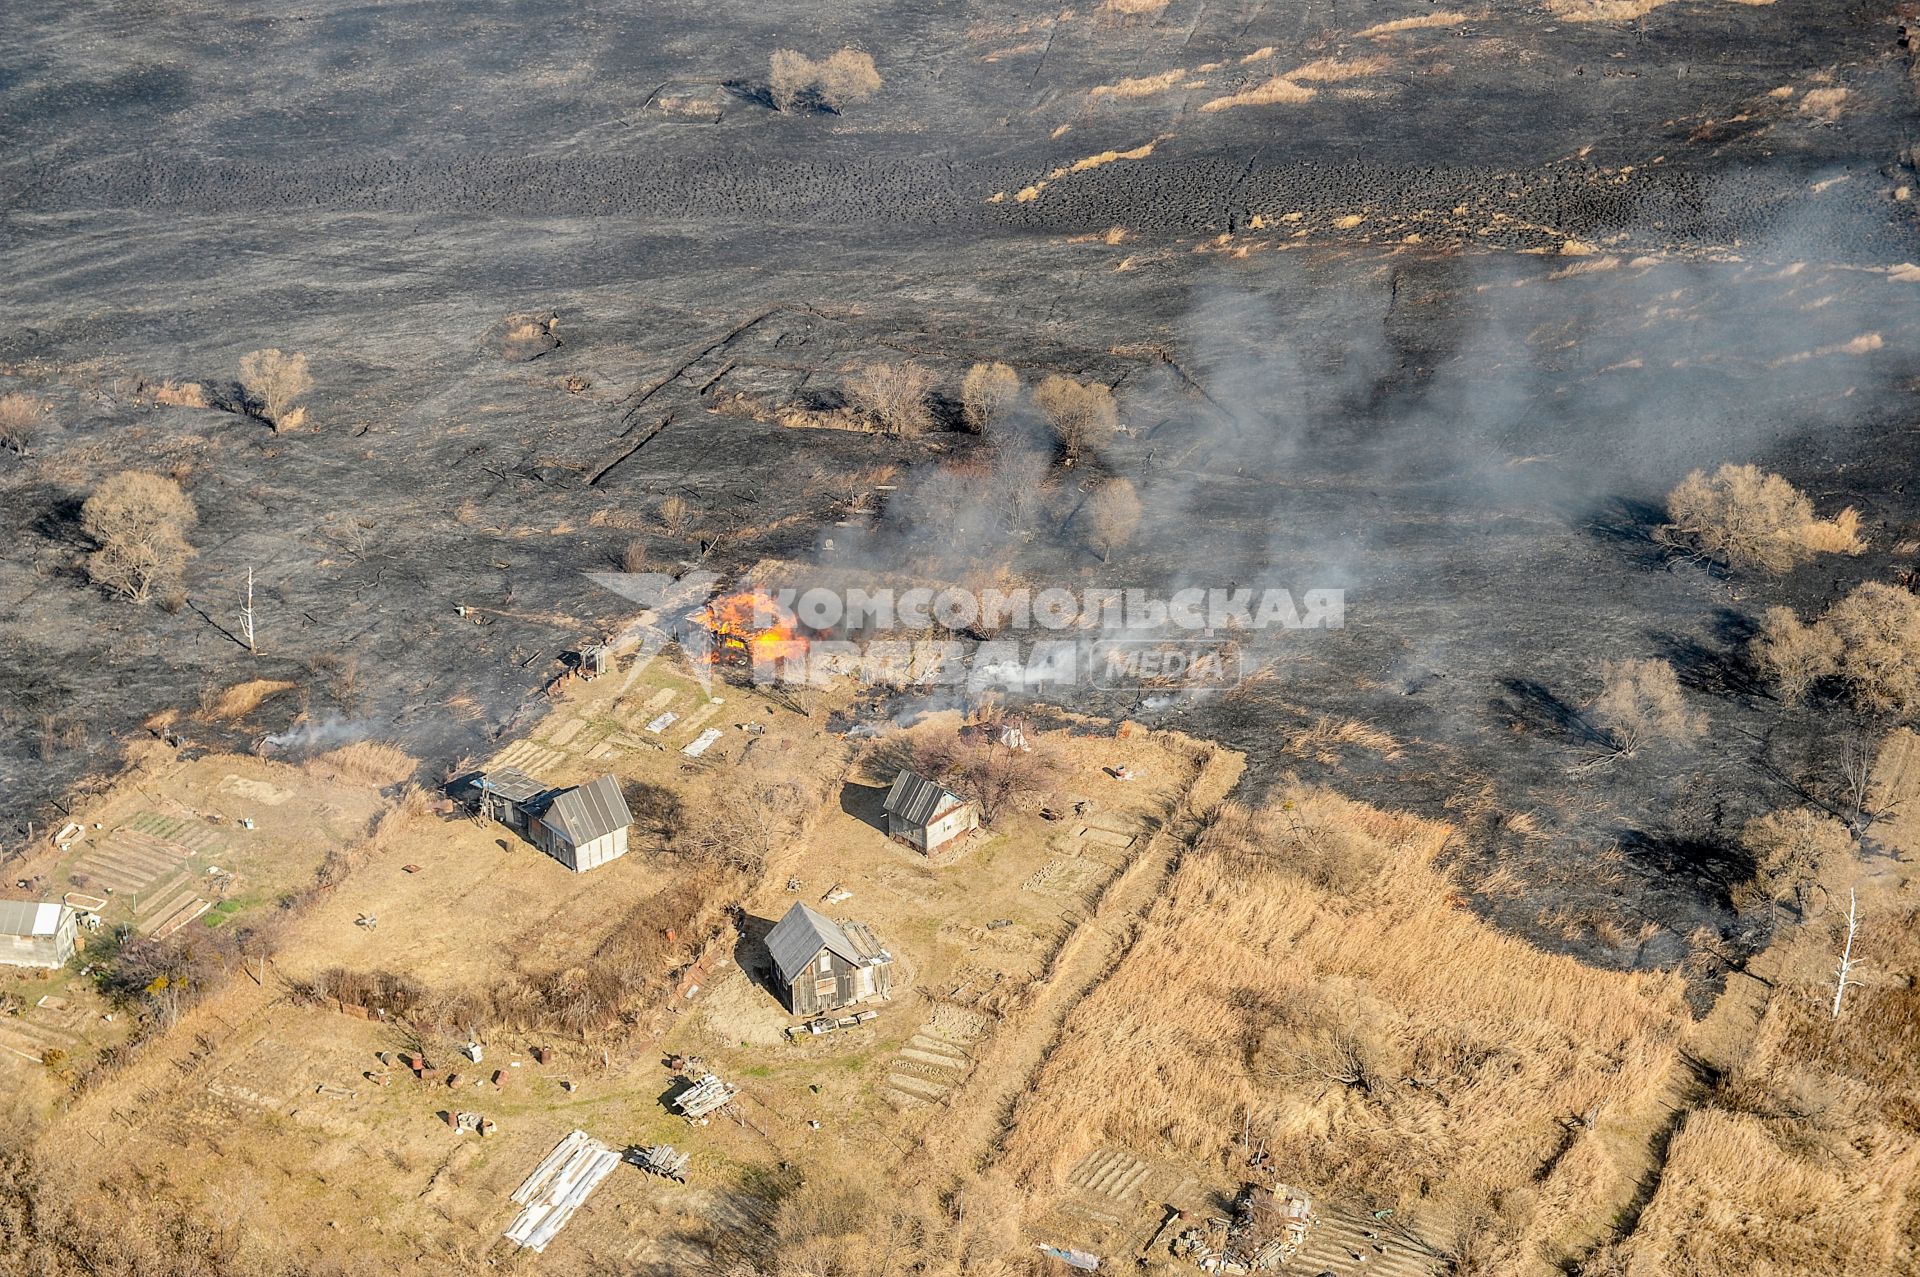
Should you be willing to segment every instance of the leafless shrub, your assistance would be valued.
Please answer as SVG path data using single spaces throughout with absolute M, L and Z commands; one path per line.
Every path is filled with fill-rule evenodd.
M 1866 547 L 1857 534 L 1859 517 L 1850 507 L 1831 520 L 1816 519 L 1810 500 L 1780 476 L 1763 472 L 1757 466 L 1728 464 L 1710 476 L 1695 470 L 1668 495 L 1670 523 L 1662 531 L 1668 538 L 1692 544 L 1701 553 L 1736 568 L 1754 567 L 1773 572 L 1785 571 L 1822 553 L 1860 554 Z
M 99 546 L 86 560 L 90 580 L 136 602 L 145 602 L 157 591 L 165 592 L 179 585 L 187 562 L 195 553 L 184 536 L 198 519 L 193 503 L 176 482 L 144 471 L 126 471 L 106 479 L 82 507 L 81 527 Z
M 690 530 L 697 513 L 693 504 L 679 494 L 670 494 L 659 502 L 658 510 L 663 528 L 667 535 L 676 539 L 683 537 Z
M 1118 426 L 1117 404 L 1110 388 L 1098 383 L 1087 384 L 1059 375 L 1050 375 L 1041 382 L 1033 397 L 1067 457 L 1075 458 L 1095 443 L 1111 435 Z
M 975 433 L 983 433 L 1013 405 L 1020 393 L 1020 380 L 1016 370 L 1003 363 L 975 363 L 963 379 L 961 398 L 966 422 Z
M 935 382 L 934 374 L 923 366 L 909 361 L 894 365 L 875 363 L 863 365 L 847 378 L 844 389 L 849 404 L 866 419 L 892 434 L 902 436 L 923 434 L 933 429 L 934 421 L 927 398 Z
M 22 456 L 26 455 L 45 415 L 46 405 L 35 396 L 15 392 L 0 396 L 0 447 Z
M 1837 672 L 1841 646 L 1839 636 L 1827 625 L 1802 623 L 1791 609 L 1776 606 L 1767 609 L 1752 648 L 1754 662 L 1761 672 L 1772 681 L 1786 704 L 1798 704 L 1814 683 Z
M 1747 908 L 1757 903 L 1771 904 L 1787 891 L 1793 894 L 1798 914 L 1805 918 L 1822 864 L 1850 857 L 1855 848 L 1854 836 L 1841 821 L 1809 807 L 1774 812 L 1748 822 L 1742 830 L 1741 843 L 1755 861 L 1755 877 L 1737 901 Z
M 1671 664 L 1654 658 L 1605 663 L 1603 667 L 1604 688 L 1589 711 L 1592 721 L 1608 733 L 1615 757 L 1630 758 L 1646 745 L 1658 742 L 1684 743 L 1699 737 L 1706 729 L 1705 715 L 1689 708 Z
M 1032 740 L 1020 720 L 995 707 L 978 714 L 974 722 L 957 729 L 924 736 L 914 743 L 913 768 L 979 805 L 981 820 L 989 826 L 1006 814 L 1056 791 L 1062 776 L 1061 765 L 1045 743 Z
M 631 574 L 644 572 L 649 562 L 650 556 L 648 547 L 644 541 L 636 538 L 628 540 L 621 548 L 615 560 L 621 571 Z
M 1089 501 L 1090 541 L 1105 562 L 1110 561 L 1112 551 L 1124 545 L 1132 538 L 1141 518 L 1142 506 L 1133 484 L 1125 478 L 1115 478 L 1101 485 Z
M 251 352 L 242 358 L 240 365 L 241 383 L 250 401 L 258 406 L 258 415 L 272 425 L 276 433 L 297 428 L 305 421 L 305 410 L 297 401 L 314 386 L 305 354 L 287 354 L 275 347 Z
M 1904 713 L 1920 706 L 1920 598 L 1905 590 L 1884 583 L 1870 582 L 1860 585 L 1831 610 L 1826 620 L 1838 645 L 1838 672 L 1858 706 L 1872 711 Z

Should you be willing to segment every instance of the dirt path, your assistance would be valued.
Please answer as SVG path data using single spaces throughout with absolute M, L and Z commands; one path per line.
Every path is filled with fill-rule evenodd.
M 1164 887 L 1180 853 L 1201 830 L 1204 815 L 1230 792 L 1245 766 L 1242 755 L 1222 750 L 1214 753 L 1200 769 L 1190 789 L 1161 828 L 1106 891 L 1092 915 L 1075 928 L 1058 953 L 1046 979 L 1020 1008 L 1003 1020 L 979 1055 L 969 1080 L 947 1096 L 947 1114 L 929 1127 L 912 1161 L 927 1175 L 982 1169 L 994 1160 L 1017 1099 L 1031 1088 L 1073 1010 L 1101 983 L 1126 953 L 1136 935 L 1140 919 Z

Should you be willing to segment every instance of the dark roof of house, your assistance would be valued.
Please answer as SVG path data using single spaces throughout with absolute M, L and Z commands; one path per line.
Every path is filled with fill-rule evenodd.
M 896 777 L 884 803 L 884 812 L 912 824 L 927 825 L 953 806 L 963 803 L 963 799 L 935 782 L 904 769 Z
M 480 779 L 481 786 L 486 790 L 496 793 L 510 802 L 525 804 L 546 791 L 547 786 L 519 768 L 501 767 L 485 772 Z
M 557 792 L 547 799 L 540 817 L 543 823 L 575 846 L 585 844 L 631 825 L 632 817 L 615 776 L 608 774 L 582 786 Z
M 804 972 L 823 948 L 859 967 L 885 956 L 872 942 L 871 932 L 856 924 L 849 924 L 865 933 L 866 944 L 857 943 L 841 925 L 803 904 L 796 902 L 767 935 L 766 944 L 783 981 L 790 984 Z
M 59 903 L 5 899 L 0 901 L 0 935 L 39 937 L 56 935 L 68 909 Z

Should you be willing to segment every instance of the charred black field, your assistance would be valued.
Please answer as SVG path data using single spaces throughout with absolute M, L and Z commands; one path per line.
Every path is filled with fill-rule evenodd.
M 1290 775 L 1339 781 L 1364 800 L 1460 821 L 1454 857 L 1480 911 L 1519 933 L 1612 967 L 1672 966 L 1702 943 L 1751 943 L 1728 894 L 1751 873 L 1732 831 L 1795 794 L 1831 792 L 1864 717 L 1836 695 L 1788 708 L 1750 665 L 1747 644 L 1768 605 L 1814 614 L 1858 583 L 1912 572 L 1920 240 L 1913 220 L 1913 61 L 1891 6 L 1826 4 L 1501 4 L 1473 11 L 1178 0 L 1157 9 L 835 5 L 802 37 L 757 6 L 322 4 L 293 14 L 168 4 L 44 6 L 15 15 L 0 50 L 1 389 L 35 394 L 51 409 L 26 455 L 1 454 L 0 795 L 9 840 L 46 827 L 168 709 L 189 749 L 244 747 L 290 757 L 350 739 L 394 740 L 441 769 L 510 737 L 565 652 L 622 624 L 632 604 L 587 579 L 638 553 L 652 570 L 740 572 L 769 557 L 958 580 L 996 570 L 1067 586 L 1345 588 L 1346 627 L 1257 641 L 1264 676 L 1234 694 L 1178 697 L 1068 689 L 1053 702 L 1217 738 L 1249 754 L 1248 796 Z M 1675 555 L 1658 540 L 1666 493 L 1693 468 L 1755 463 L 1804 489 L 1822 513 L 1857 508 L 1869 550 L 1758 578 Z M 130 605 L 88 583 L 79 506 L 103 476 L 132 467 L 178 476 L 200 512 L 183 593 L 165 604 Z M 960 420 L 961 377 L 988 361 L 1112 386 L 1124 428 L 1066 468 L 1023 414 L 983 438 Z M 1585 707 L 1610 659 L 1666 659 L 1711 727 L 1697 742 L 1596 766 Z M 909 439 L 831 426 L 849 368 L 910 358 L 937 373 L 935 431 Z M 870 51 L 885 85 L 866 102 L 773 109 L 766 59 L 793 44 Z M 307 354 L 314 378 L 303 425 L 279 432 L 241 408 L 240 358 L 267 346 Z M 1120 475 L 1146 507 L 1131 542 L 1102 561 L 1075 520 L 1094 484 Z M 209 712 L 222 690 L 258 678 L 279 688 L 234 721 Z M 237 634 L 248 569 L 256 578 L 257 654 Z M 682 527 L 659 517 L 668 497 L 692 508 Z

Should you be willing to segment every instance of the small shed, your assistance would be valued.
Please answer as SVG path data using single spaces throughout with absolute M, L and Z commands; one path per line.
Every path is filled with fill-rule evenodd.
M 611 773 L 582 786 L 554 791 L 534 803 L 526 830 L 531 841 L 574 872 L 585 872 L 626 854 L 632 817 L 616 778 Z
M 803 904 L 796 903 L 768 934 L 766 943 L 773 961 L 777 983 L 790 1012 L 810 1017 L 889 993 L 892 958 L 863 923 L 834 921 Z
M 519 768 L 501 767 L 489 771 L 480 776 L 477 787 L 482 815 L 522 833 L 526 832 L 533 807 L 547 792 L 547 786 Z
M 78 911 L 61 903 L 0 899 L 0 964 L 57 969 L 73 956 L 77 947 Z
M 929 855 L 935 854 L 956 839 L 978 827 L 979 821 L 977 807 L 939 784 L 904 768 L 895 778 L 883 806 L 889 836 Z

